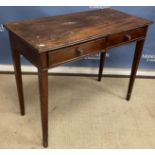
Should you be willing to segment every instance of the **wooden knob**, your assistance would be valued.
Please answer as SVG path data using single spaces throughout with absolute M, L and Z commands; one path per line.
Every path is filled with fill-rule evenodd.
M 132 40 L 131 39 L 131 35 L 127 34 L 126 36 L 125 34 L 125 39 L 128 41 Z
M 77 48 L 77 53 L 81 55 L 85 52 L 84 51 L 82 48 Z

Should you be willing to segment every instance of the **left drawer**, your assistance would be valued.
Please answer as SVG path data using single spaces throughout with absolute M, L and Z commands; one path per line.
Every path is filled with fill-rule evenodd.
M 57 51 L 52 51 L 48 53 L 48 61 L 49 67 L 57 66 L 58 65 L 69 62 L 73 60 L 79 59 L 86 56 L 93 54 L 105 49 L 106 45 L 106 43 L 105 38 L 101 38 L 96 40 L 95 40 L 79 44 L 73 46 L 67 47 L 61 49 L 55 50 Z

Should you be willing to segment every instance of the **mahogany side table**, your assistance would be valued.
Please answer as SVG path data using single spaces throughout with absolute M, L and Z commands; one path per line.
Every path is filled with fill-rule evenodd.
M 102 73 L 104 65 L 105 55 L 108 49 L 125 44 L 132 42 L 136 42 L 136 47 L 132 65 L 131 74 L 126 99 L 129 100 L 131 96 L 131 94 L 135 79 L 143 48 L 144 43 L 149 25 L 153 23 L 151 21 L 134 16 L 109 8 L 101 10 L 93 10 L 84 12 L 58 16 L 48 17 L 40 19 L 20 21 L 8 23 L 5 26 L 9 33 L 10 42 L 11 46 L 17 87 L 20 106 L 21 115 L 25 114 L 23 90 L 20 59 L 20 53 L 27 59 L 35 66 L 38 68 L 39 85 L 40 93 L 41 116 L 42 124 L 43 144 L 44 148 L 48 146 L 48 69 L 58 66 L 71 61 L 77 60 L 96 53 L 100 52 L 100 64 L 99 68 L 98 81 L 102 80 L 101 79 Z

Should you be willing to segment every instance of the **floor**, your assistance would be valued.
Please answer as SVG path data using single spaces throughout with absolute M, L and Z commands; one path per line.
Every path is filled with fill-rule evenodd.
M 131 100 L 128 103 L 125 99 L 128 83 L 128 78 L 103 78 L 101 82 L 97 82 L 95 77 L 49 76 L 49 148 L 155 148 L 155 80 L 151 79 L 136 79 L 136 81 Z M 0 148 L 42 148 L 41 124 L 40 119 L 40 107 L 38 89 L 38 79 L 36 75 L 23 75 L 25 97 L 26 115 L 24 116 L 20 116 L 15 81 L 13 75 L 2 75 L 0 77 Z

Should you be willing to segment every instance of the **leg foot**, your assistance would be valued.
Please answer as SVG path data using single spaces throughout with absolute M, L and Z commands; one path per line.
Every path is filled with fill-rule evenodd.
M 127 94 L 126 99 L 128 102 L 130 99 L 131 95 L 129 94 Z

